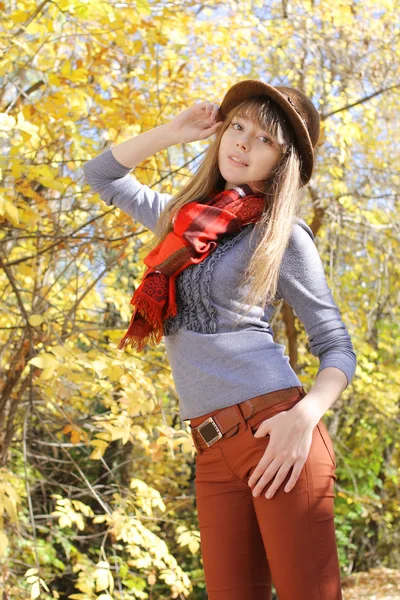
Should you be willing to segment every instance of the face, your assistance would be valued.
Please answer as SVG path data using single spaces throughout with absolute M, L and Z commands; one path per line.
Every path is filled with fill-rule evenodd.
M 229 189 L 239 184 L 248 183 L 251 187 L 255 186 L 259 189 L 263 189 L 263 184 L 280 160 L 280 149 L 276 141 L 274 141 L 267 131 L 262 130 L 257 123 L 247 118 L 235 116 L 221 138 L 218 157 L 219 170 L 226 183 L 224 190 Z M 248 166 L 246 166 L 228 157 L 235 155 Z

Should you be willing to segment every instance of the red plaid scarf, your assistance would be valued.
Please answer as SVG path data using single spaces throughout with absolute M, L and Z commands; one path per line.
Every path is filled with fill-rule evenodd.
M 175 218 L 172 231 L 144 258 L 144 262 L 148 267 L 139 286 L 135 291 L 130 302 L 136 306 L 128 329 L 117 348 L 122 349 L 129 345 L 141 351 L 146 343 L 157 344 L 161 341 L 163 334 L 163 321 L 168 317 L 176 315 L 177 311 L 175 281 L 178 275 L 190 265 L 199 263 L 215 250 L 223 235 L 237 233 L 244 225 L 257 222 L 262 214 L 265 202 L 264 196 L 255 193 L 247 183 L 221 192 L 211 191 L 207 203 L 190 202 L 181 207 Z

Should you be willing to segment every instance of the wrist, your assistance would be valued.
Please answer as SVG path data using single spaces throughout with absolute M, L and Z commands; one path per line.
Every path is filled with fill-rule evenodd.
M 303 423 L 305 427 L 310 427 L 313 429 L 318 423 L 322 417 L 321 408 L 318 402 L 318 400 L 309 393 L 299 402 L 291 409 L 295 413 L 297 418 Z
M 174 127 L 168 122 L 158 127 L 159 132 L 163 137 L 165 141 L 167 146 L 175 145 L 176 144 L 180 143 L 177 133 Z

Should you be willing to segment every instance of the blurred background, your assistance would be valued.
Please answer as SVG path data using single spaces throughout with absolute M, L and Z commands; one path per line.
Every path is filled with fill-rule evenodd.
M 335 517 L 344 599 L 375 598 L 400 599 L 400 389 L 399 356 L 400 33 L 398 0 L 235 1 L 146 1 L 13 0 L 1 3 L 0 44 L 0 400 L 0 587 L 3 599 L 68 598 L 79 600 L 166 599 L 206 600 L 195 499 L 195 454 L 187 423 L 180 420 L 179 405 L 163 343 L 140 354 L 116 350 L 131 317 L 130 296 L 143 275 L 143 258 L 153 234 L 115 207 L 109 208 L 83 181 L 83 165 L 106 148 L 168 121 L 191 104 L 206 99 L 220 104 L 227 89 L 240 79 L 259 78 L 270 84 L 297 87 L 310 96 L 321 115 L 321 135 L 314 173 L 303 200 L 303 217 L 312 228 L 330 286 L 353 341 L 358 361 L 355 379 L 324 417 L 334 443 L 337 462 Z M 175 145 L 135 167 L 135 177 L 152 188 L 172 194 L 192 175 L 212 139 L 196 143 Z M 285 344 L 292 365 L 308 390 L 315 378 L 319 361 L 310 354 L 304 328 L 289 305 L 278 305 L 273 324 L 276 342 Z

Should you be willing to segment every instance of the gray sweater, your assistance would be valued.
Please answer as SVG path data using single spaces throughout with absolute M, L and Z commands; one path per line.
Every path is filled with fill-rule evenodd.
M 238 286 L 238 282 L 255 247 L 254 224 L 248 224 L 238 234 L 226 236 L 212 253 L 204 261 L 186 268 L 176 279 L 178 314 L 164 321 L 164 338 L 166 350 L 180 404 L 181 420 L 188 420 L 261 394 L 289 387 L 303 385 L 290 365 L 285 346 L 274 341 L 270 321 L 275 309 L 274 305 L 254 306 L 235 329 L 234 324 L 243 312 L 240 308 L 240 300 L 247 290 Z M 287 300 L 303 324 L 307 333 L 311 353 L 319 358 L 319 371 L 332 366 L 344 371 L 349 384 L 355 374 L 356 358 L 350 337 L 327 283 L 323 267 L 311 229 L 300 218 L 295 225 L 281 264 L 277 297 Z M 159 215 L 171 196 L 151 189 L 138 181 L 128 168 L 118 162 L 109 148 L 83 165 L 85 181 L 109 206 L 114 205 L 154 232 Z

